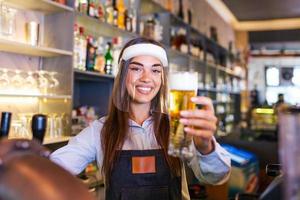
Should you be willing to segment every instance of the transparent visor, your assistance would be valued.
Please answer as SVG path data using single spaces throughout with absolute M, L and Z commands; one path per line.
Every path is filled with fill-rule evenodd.
M 145 109 L 149 109 L 149 113 L 152 114 L 155 112 L 168 114 L 167 101 L 167 83 L 166 78 L 165 71 L 164 67 L 159 68 L 159 71 L 153 68 L 148 68 L 141 66 L 136 66 L 131 63 L 132 59 L 130 59 L 127 61 L 122 60 L 119 65 L 119 70 L 117 75 L 115 79 L 112 98 L 112 102 L 117 109 L 123 112 L 130 112 L 134 105 L 149 105 L 149 107 L 146 106 Z

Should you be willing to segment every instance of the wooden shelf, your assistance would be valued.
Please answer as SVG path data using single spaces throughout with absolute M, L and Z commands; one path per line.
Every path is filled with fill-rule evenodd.
M 26 43 L 18 42 L 11 40 L 0 38 L 0 51 L 8 52 L 12 53 L 21 54 L 32 56 L 50 57 L 63 56 L 71 56 L 74 54 L 70 51 L 69 51 L 47 47 L 33 46 Z
M 68 11 L 72 12 L 74 9 L 71 7 L 49 0 L 5 0 L 4 2 L 9 5 L 15 8 L 20 9 L 32 10 L 39 11 L 43 12 L 48 14 L 53 13 Z
M 169 11 L 159 4 L 155 2 L 152 0 L 142 0 L 141 5 L 141 15 L 146 15 L 154 13 L 165 12 L 169 12 Z
M 70 141 L 69 140 L 73 137 L 69 136 L 61 136 L 63 137 L 51 138 L 45 138 L 43 142 L 44 145 L 57 143 L 64 142 Z
M 113 37 L 121 37 L 134 38 L 139 36 L 135 33 L 120 29 L 119 28 L 105 22 L 100 21 L 100 20 L 82 13 L 78 12 L 76 12 L 77 23 L 80 25 L 83 25 L 85 30 L 86 34 L 90 34 L 96 36 L 100 36 Z
M 102 74 L 98 72 L 84 71 L 76 69 L 74 69 L 75 76 L 76 75 L 86 76 L 104 78 L 113 79 L 116 78 L 112 75 Z M 75 77 L 76 80 L 76 76 Z
M 38 95 L 25 94 L 21 94 L 13 93 L 15 94 L 0 93 L 0 97 L 18 97 L 23 98 L 21 97 L 26 98 L 26 97 L 29 98 L 39 98 L 56 99 L 70 99 L 73 97 L 70 95 L 42 95 L 36 94 Z

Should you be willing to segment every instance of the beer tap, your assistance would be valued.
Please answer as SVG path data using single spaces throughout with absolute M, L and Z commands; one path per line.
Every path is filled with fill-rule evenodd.
M 0 138 L 8 137 L 10 126 L 11 118 L 11 114 L 12 116 L 11 112 L 2 112 L 1 117 L 0 133 Z
M 40 143 L 43 143 L 43 140 L 45 135 L 47 123 L 47 117 L 46 115 L 38 114 L 34 114 L 32 118 L 32 127 L 31 125 L 32 130 L 33 138 L 37 139 Z

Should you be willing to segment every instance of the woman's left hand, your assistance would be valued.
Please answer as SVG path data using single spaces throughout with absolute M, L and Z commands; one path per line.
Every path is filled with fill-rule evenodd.
M 196 147 L 199 152 L 203 154 L 207 154 L 211 153 L 214 149 L 214 144 L 212 140 L 214 134 L 217 128 L 216 126 L 217 120 L 216 116 L 215 116 L 213 104 L 211 98 L 200 96 L 198 96 L 191 99 L 193 103 L 202 105 L 202 109 L 190 110 L 185 110 L 180 112 L 181 117 L 180 122 L 186 126 L 184 129 L 186 133 L 192 135 Z

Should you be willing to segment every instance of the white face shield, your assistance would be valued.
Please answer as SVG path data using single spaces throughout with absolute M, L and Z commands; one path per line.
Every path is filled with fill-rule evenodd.
M 115 80 L 114 87 L 114 94 L 112 98 L 114 105 L 121 111 L 126 112 L 130 112 L 130 102 L 134 101 L 136 97 L 135 86 L 132 87 L 134 91 L 128 92 L 126 85 L 126 79 L 129 72 L 128 68 L 132 59 L 138 56 L 152 56 L 158 59 L 163 67 L 162 71 L 160 75 L 161 83 L 160 89 L 151 102 L 150 113 L 154 112 L 167 113 L 167 100 L 166 94 L 167 90 L 166 81 L 164 77 L 165 69 L 168 65 L 167 53 L 163 48 L 157 45 L 150 43 L 143 43 L 139 44 L 135 44 L 128 47 L 124 49 L 122 56 L 119 63 L 119 71 Z M 138 83 L 138 77 L 137 80 Z

